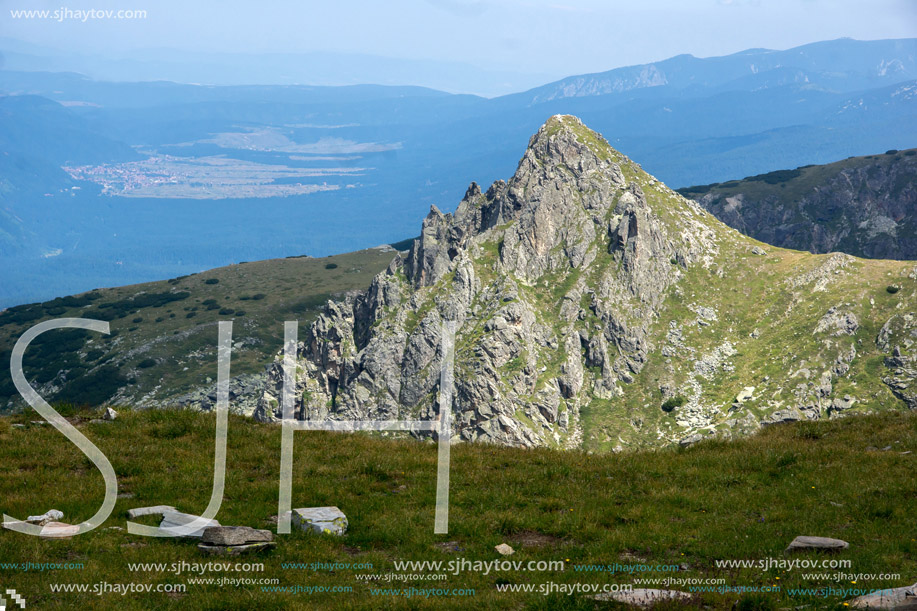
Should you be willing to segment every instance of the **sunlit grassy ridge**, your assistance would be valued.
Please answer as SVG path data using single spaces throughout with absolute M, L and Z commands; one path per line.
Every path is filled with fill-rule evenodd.
M 119 492 L 135 495 L 121 500 L 102 528 L 70 540 L 41 540 L 9 531 L 0 531 L 0 562 L 83 562 L 86 568 L 39 573 L 0 569 L 0 583 L 25 595 L 31 608 L 169 609 L 402 608 L 566 609 L 609 607 L 580 596 L 498 593 L 497 583 L 633 583 L 633 576 L 575 572 L 574 565 L 628 563 L 688 565 L 677 577 L 724 577 L 729 585 L 781 585 L 785 592 L 764 597 L 765 608 L 791 607 L 832 608 L 839 599 L 787 595 L 785 588 L 850 584 L 802 579 L 802 571 L 716 570 L 714 560 L 776 558 L 797 534 L 829 536 L 848 540 L 851 548 L 836 557 L 850 559 L 855 573 L 901 573 L 901 579 L 861 583 L 858 587 L 905 586 L 917 580 L 917 546 L 912 504 L 917 503 L 917 414 L 892 413 L 772 427 L 740 441 L 707 441 L 691 448 L 606 455 L 464 444 L 452 448 L 450 529 L 448 535 L 433 535 L 437 446 L 417 441 L 373 438 L 362 434 L 295 433 L 293 507 L 337 505 L 350 517 L 350 532 L 342 539 L 295 534 L 279 537 L 275 551 L 249 559 L 266 563 L 265 573 L 243 576 L 277 578 L 281 585 L 350 586 L 352 593 L 301 594 L 262 592 L 260 586 L 226 587 L 190 585 L 184 596 L 53 594 L 50 583 L 184 583 L 188 576 L 154 572 L 130 573 L 128 562 L 210 562 L 191 542 L 141 538 L 107 527 L 125 527 L 127 508 L 167 503 L 191 513 L 206 507 L 212 483 L 214 416 L 189 412 L 125 412 L 113 423 L 88 423 L 89 413 L 71 413 L 71 419 L 110 459 L 119 478 Z M 12 427 L 36 419 L 35 413 L 0 419 L 0 511 L 19 518 L 57 508 L 74 524 L 91 516 L 102 502 L 102 477 L 81 453 L 50 426 Z M 273 528 L 266 519 L 277 513 L 280 428 L 233 417 L 229 429 L 226 493 L 218 518 L 223 524 Z M 505 541 L 517 549 L 511 560 L 565 560 L 565 572 L 496 572 L 486 576 L 468 572 L 445 580 L 370 585 L 355 578 L 356 573 L 389 573 L 395 560 L 493 560 L 501 557 L 492 548 Z M 475 588 L 475 597 L 402 598 L 373 596 L 373 588 L 408 587 L 425 588 Z M 373 570 L 318 571 L 282 569 L 282 562 L 369 562 Z M 729 610 L 741 595 L 708 593 L 698 597 L 694 606 Z M 461 550 L 450 554 L 436 544 L 452 541 Z M 209 576 L 240 577 L 234 573 L 216 573 Z

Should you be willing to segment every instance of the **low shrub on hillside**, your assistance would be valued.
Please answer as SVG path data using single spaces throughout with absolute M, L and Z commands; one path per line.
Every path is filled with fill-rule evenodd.
M 685 397 L 681 395 L 677 395 L 679 396 L 672 397 L 663 402 L 662 406 L 662 410 L 666 412 L 672 412 L 675 408 L 683 406 L 687 401 Z

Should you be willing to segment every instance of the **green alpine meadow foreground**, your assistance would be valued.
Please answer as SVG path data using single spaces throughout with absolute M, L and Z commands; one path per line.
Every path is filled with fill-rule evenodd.
M 187 411 L 122 411 L 115 421 L 97 421 L 99 413 L 66 409 L 64 414 L 110 458 L 118 478 L 119 497 L 114 512 L 98 530 L 71 538 L 47 539 L 0 530 L 0 583 L 26 599 L 26 609 L 379 609 L 611 609 L 623 604 L 594 600 L 595 592 L 643 588 L 672 589 L 689 593 L 687 600 L 660 602 L 655 608 L 744 609 L 839 608 L 858 593 L 910 585 L 917 575 L 913 506 L 917 499 L 917 415 L 904 412 L 775 425 L 749 437 L 730 441 L 709 440 L 684 448 L 597 455 L 584 452 L 462 444 L 452 447 L 450 531 L 440 536 L 433 533 L 437 451 L 436 444 L 342 433 L 296 433 L 293 487 L 293 507 L 336 505 L 348 515 L 349 529 L 343 537 L 307 533 L 295 528 L 290 535 L 276 535 L 274 550 L 238 557 L 206 556 L 197 550 L 197 540 L 137 537 L 125 532 L 127 509 L 168 504 L 188 513 L 202 512 L 210 496 L 215 416 Z M 21 518 L 55 508 L 71 523 L 94 514 L 105 492 L 101 477 L 85 457 L 50 426 L 31 423 L 33 415 L 0 418 L 1 495 L 4 513 Z M 223 524 L 276 529 L 281 427 L 234 416 L 230 419 L 225 497 L 217 518 Z M 783 553 L 797 535 L 835 537 L 850 544 L 836 553 Z M 503 557 L 495 548 L 506 543 L 515 553 Z

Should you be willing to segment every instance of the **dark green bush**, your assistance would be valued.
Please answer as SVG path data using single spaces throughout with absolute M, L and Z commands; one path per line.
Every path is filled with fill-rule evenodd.
M 764 174 L 748 177 L 744 180 L 751 181 L 755 181 L 764 182 L 768 184 L 777 184 L 785 182 L 797 177 L 802 174 L 801 170 L 797 169 L 793 170 L 780 170 Z
M 672 412 L 675 408 L 683 406 L 687 401 L 685 397 L 681 395 L 677 395 L 679 396 L 672 397 L 663 402 L 662 406 L 662 410 L 666 412 Z

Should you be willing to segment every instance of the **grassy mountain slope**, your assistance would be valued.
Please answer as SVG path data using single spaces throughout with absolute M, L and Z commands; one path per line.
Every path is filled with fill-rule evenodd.
M 751 236 L 774 245 L 816 252 L 842 251 L 852 255 L 873 258 L 917 259 L 917 148 L 902 151 L 890 150 L 884 154 L 853 157 L 830 164 L 805 166 L 790 170 L 782 170 L 738 180 L 679 189 L 679 193 L 695 200 L 725 223 Z
M 391 261 L 392 249 L 371 249 L 324 258 L 297 257 L 239 264 L 171 280 L 94 291 L 41 303 L 14 307 L 0 313 L 0 358 L 7 364 L 14 343 L 25 330 L 43 320 L 66 317 L 96 318 L 110 321 L 111 335 L 105 337 L 78 331 L 54 330 L 38 338 L 24 359 L 26 376 L 48 400 L 94 405 L 113 400 L 144 406 L 154 405 L 205 385 L 208 378 L 216 378 L 217 320 L 234 320 L 232 375 L 261 373 L 283 341 L 283 320 L 310 321 L 332 295 L 362 288 Z M 12 383 L 8 366 L 0 370 L 0 410 L 23 405 Z
M 0 558 L 6 563 L 83 563 L 82 570 L 23 571 L 0 567 L 0 580 L 26 597 L 30 609 L 170 609 L 431 609 L 619 609 L 578 595 L 537 593 L 542 584 L 632 584 L 641 578 L 722 579 L 721 586 L 778 588 L 772 594 L 698 593 L 688 608 L 720 609 L 839 608 L 844 595 L 791 592 L 797 588 L 884 588 L 913 584 L 917 570 L 911 503 L 917 494 L 913 473 L 917 454 L 917 416 L 892 413 L 831 421 L 776 426 L 743 440 L 705 442 L 690 448 L 608 455 L 463 444 L 452 448 L 450 526 L 448 535 L 433 535 L 437 446 L 372 437 L 362 434 L 297 433 L 293 481 L 293 507 L 337 505 L 349 516 L 350 528 L 344 539 L 296 533 L 279 537 L 276 550 L 240 561 L 265 563 L 264 572 L 129 571 L 128 563 L 202 563 L 215 560 L 201 555 L 192 542 L 134 537 L 124 532 L 126 509 L 167 503 L 192 513 L 206 506 L 212 479 L 213 414 L 154 411 L 124 412 L 114 423 L 89 423 L 95 413 L 70 413 L 70 419 L 111 459 L 123 494 L 110 518 L 96 531 L 68 540 L 45 540 L 0 530 Z M 0 460 L 7 470 L 0 483 L 3 512 L 20 518 L 57 507 L 71 523 L 90 517 L 100 504 L 104 488 L 98 473 L 54 428 L 26 424 L 35 416 L 0 417 Z M 230 419 L 226 494 L 218 518 L 222 524 L 272 528 L 268 518 L 277 512 L 280 428 L 235 417 Z M 852 581 L 825 569 L 823 577 L 805 577 L 806 569 L 716 569 L 715 561 L 780 559 L 787 544 L 800 534 L 839 537 L 851 547 L 830 558 L 852 561 L 845 573 L 897 574 L 901 577 Z M 505 542 L 517 549 L 511 561 L 564 561 L 564 571 L 452 571 L 395 570 L 394 561 L 500 560 L 493 546 Z M 49 584 L 187 584 L 183 594 L 52 593 Z M 264 592 L 260 585 L 224 586 L 191 584 L 188 579 L 197 577 L 279 579 L 277 586 L 343 587 L 352 591 Z M 409 588 L 474 589 L 474 596 L 391 596 L 374 590 Z M 615 564 L 654 567 L 641 573 L 584 571 L 582 567 Z M 366 583 L 365 574 L 423 574 L 423 578 Z M 498 592 L 498 585 L 533 584 L 533 594 Z M 312 569 L 318 563 L 369 564 L 367 568 Z M 664 564 L 684 567 L 675 573 L 658 570 Z M 805 554 L 796 558 L 821 561 L 825 555 Z M 286 568 L 283 563 L 302 563 L 306 568 Z

